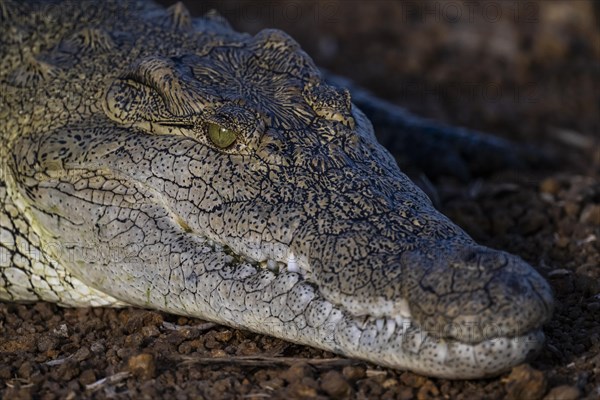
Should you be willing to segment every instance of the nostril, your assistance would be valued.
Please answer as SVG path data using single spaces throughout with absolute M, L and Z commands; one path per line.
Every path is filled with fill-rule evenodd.
M 464 256 L 464 261 L 468 263 L 475 263 L 477 259 L 477 255 L 478 253 L 473 249 L 469 250 L 468 249 Z
M 522 294 L 526 292 L 527 288 L 520 280 L 517 276 L 513 275 L 510 275 L 506 281 L 505 283 L 510 295 L 516 296 L 517 295 Z

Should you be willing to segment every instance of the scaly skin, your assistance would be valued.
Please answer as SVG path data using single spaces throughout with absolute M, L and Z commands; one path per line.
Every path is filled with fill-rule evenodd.
M 351 102 L 349 93 L 327 85 L 309 57 L 284 33 L 268 29 L 254 36 L 236 33 L 218 15 L 192 21 L 181 5 L 164 10 L 152 4 L 108 0 L 102 9 L 77 2 L 62 4 L 0 2 L 0 132 L 3 138 L 0 195 L 0 298 L 9 301 L 52 301 L 67 306 L 132 305 L 197 317 L 290 340 L 385 365 L 440 377 L 471 378 L 497 374 L 520 362 L 542 344 L 541 326 L 552 314 L 551 288 L 536 271 L 516 256 L 482 247 L 434 208 L 428 198 L 401 173 L 391 155 L 376 142 L 370 122 Z M 213 133 L 224 127 L 233 136 L 233 144 L 221 143 Z

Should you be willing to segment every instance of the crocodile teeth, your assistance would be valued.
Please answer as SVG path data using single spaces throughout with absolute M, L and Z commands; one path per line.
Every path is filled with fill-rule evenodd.
M 448 344 L 445 340 L 440 340 L 437 344 L 436 348 L 437 354 L 437 355 L 440 359 L 442 363 L 445 363 L 448 357 Z
M 300 270 L 298 265 L 297 260 L 293 252 L 290 252 L 288 256 L 287 264 L 287 268 L 289 272 L 300 272 Z
M 394 319 L 395 325 L 396 326 L 398 326 L 401 331 L 403 331 L 408 330 L 411 326 L 411 320 L 403 317 L 402 316 L 398 316 Z
M 402 317 L 409 319 L 412 317 L 409 305 L 407 301 L 403 299 L 402 298 L 399 302 L 399 308 L 400 308 L 399 312 Z
M 387 319 L 386 329 L 384 333 L 384 337 L 387 339 L 389 339 L 393 334 L 396 328 L 396 324 L 395 320 L 391 319 Z

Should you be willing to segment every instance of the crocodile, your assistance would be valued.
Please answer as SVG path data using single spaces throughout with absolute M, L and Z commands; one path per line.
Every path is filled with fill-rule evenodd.
M 498 375 L 537 352 L 544 342 L 542 326 L 553 314 L 553 294 L 547 282 L 533 267 L 515 255 L 482 246 L 435 208 L 428 196 L 401 172 L 394 158 L 376 139 L 373 126 L 348 90 L 328 82 L 320 69 L 290 36 L 278 30 L 264 30 L 254 35 L 237 32 L 215 11 L 196 19 L 179 3 L 166 9 L 147 1 L 0 1 L 0 133 L 2 139 L 0 189 L 0 300 L 19 302 L 50 301 L 66 307 L 134 306 L 199 318 L 276 337 L 385 366 L 438 377 L 464 379 Z

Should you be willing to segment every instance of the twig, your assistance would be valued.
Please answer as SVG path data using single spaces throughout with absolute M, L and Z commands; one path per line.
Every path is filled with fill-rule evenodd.
M 162 327 L 167 330 L 181 331 L 182 330 L 189 330 L 202 331 L 209 330 L 217 326 L 217 324 L 210 322 L 200 324 L 196 325 L 179 325 L 165 321 L 162 323 Z
M 44 363 L 45 365 L 52 366 L 62 365 L 63 364 L 73 356 L 71 354 L 70 356 L 58 359 L 56 359 L 50 360 Z
M 86 390 L 94 392 L 98 390 L 107 385 L 111 385 L 128 378 L 130 376 L 130 372 L 124 371 L 125 372 L 120 372 L 110 376 L 106 377 L 86 386 Z
M 216 358 L 206 357 L 180 356 L 174 359 L 184 364 L 233 364 L 239 366 L 248 366 L 252 367 L 267 366 L 275 366 L 279 365 L 290 366 L 299 363 L 304 363 L 319 368 L 340 367 L 359 364 L 361 361 L 340 358 L 318 359 L 312 358 L 310 359 L 298 357 L 279 357 L 257 356 L 244 356 L 214 357 Z

